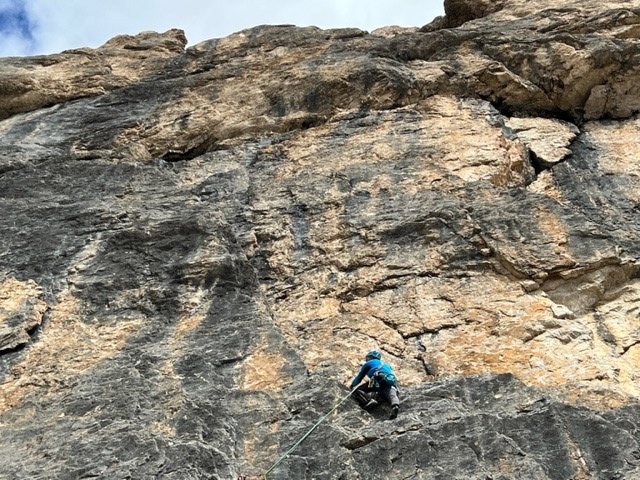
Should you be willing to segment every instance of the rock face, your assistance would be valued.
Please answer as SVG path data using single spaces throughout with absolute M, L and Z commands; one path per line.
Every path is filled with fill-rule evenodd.
M 349 393 L 347 387 L 369 349 L 379 349 L 401 379 L 401 416 L 389 422 L 386 406 L 367 414 L 348 400 L 268 475 L 272 479 L 640 479 L 640 165 L 635 157 L 640 148 L 640 1 L 454 0 L 445 2 L 446 16 L 418 29 L 386 28 L 369 34 L 356 29 L 325 30 L 287 26 L 258 27 L 188 48 L 181 30 L 115 38 L 97 50 L 81 49 L 45 57 L 0 59 L 0 406 L 0 478 L 23 479 L 235 479 L 261 476 L 324 415 Z

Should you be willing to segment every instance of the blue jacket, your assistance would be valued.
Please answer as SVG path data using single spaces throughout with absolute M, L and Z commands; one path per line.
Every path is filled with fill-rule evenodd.
M 381 372 L 387 374 L 392 373 L 392 369 L 388 364 L 384 364 L 381 360 L 377 359 L 372 359 L 363 364 L 358 374 L 354 379 L 351 384 L 352 389 L 356 387 L 367 375 L 370 379 L 376 372 Z

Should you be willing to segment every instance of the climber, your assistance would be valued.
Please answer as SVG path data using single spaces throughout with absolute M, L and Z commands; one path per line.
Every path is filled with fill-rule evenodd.
M 358 387 L 352 395 L 355 400 L 359 403 L 361 407 L 368 411 L 377 406 L 380 401 L 388 401 L 391 405 L 391 412 L 390 419 L 394 419 L 398 416 L 399 404 L 398 391 L 396 383 L 396 378 L 392 371 L 391 367 L 381 361 L 381 353 L 377 351 L 370 351 L 365 358 L 365 362 L 360 369 L 358 374 L 351 383 L 351 389 Z M 370 379 L 368 382 L 358 386 L 366 376 Z

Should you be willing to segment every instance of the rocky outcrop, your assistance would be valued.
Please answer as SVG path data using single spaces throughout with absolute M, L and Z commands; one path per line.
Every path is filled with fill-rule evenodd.
M 639 477 L 640 253 L 637 68 L 640 2 L 446 1 L 446 16 L 418 30 L 391 28 L 368 32 L 265 25 L 188 48 L 182 31 L 117 38 L 97 50 L 83 49 L 46 57 L 0 59 L 0 206 L 0 427 L 0 478 L 239 478 L 263 473 L 349 392 L 346 388 L 367 350 L 378 348 L 399 375 L 403 402 L 400 417 L 390 422 L 384 406 L 370 414 L 347 402 L 272 472 L 269 478 L 367 479 L 438 478 L 614 479 Z

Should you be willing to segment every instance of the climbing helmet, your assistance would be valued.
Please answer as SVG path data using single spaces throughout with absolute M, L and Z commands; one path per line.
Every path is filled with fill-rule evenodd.
M 367 362 L 368 361 L 374 359 L 381 359 L 381 353 L 375 350 L 373 351 L 368 352 L 365 358 Z

